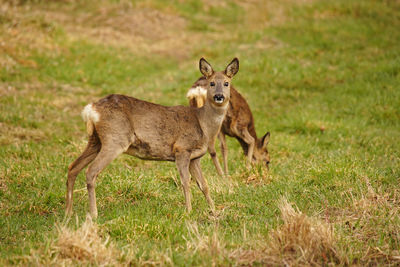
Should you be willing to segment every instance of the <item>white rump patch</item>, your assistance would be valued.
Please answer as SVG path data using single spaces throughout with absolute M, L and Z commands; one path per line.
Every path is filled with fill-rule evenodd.
M 100 114 L 95 110 L 92 103 L 87 105 L 86 105 L 81 114 L 84 121 L 87 122 L 91 121 L 94 123 L 98 122 L 100 118 Z
M 200 86 L 196 86 L 198 87 L 194 87 L 190 88 L 186 96 L 188 97 L 186 98 L 192 99 L 198 97 L 203 97 L 201 98 L 205 99 L 207 94 L 207 90 L 204 88 Z

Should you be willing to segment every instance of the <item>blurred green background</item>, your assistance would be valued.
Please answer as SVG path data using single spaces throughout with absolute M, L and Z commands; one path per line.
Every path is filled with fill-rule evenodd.
M 242 262 L 230 252 L 238 249 L 262 251 L 270 232 L 282 224 L 276 200 L 285 197 L 306 215 L 329 223 L 335 230 L 335 243 L 343 265 L 399 264 L 400 95 L 400 2 L 387 0 L 321 1 L 314 0 L 218 1 L 103 0 L 99 1 L 0 1 L 0 253 L 3 264 L 32 264 L 32 249 L 46 248 L 49 241 L 57 237 L 53 226 L 62 221 L 64 213 L 67 167 L 84 148 L 87 137 L 80 113 L 85 104 L 111 93 L 119 93 L 166 105 L 187 105 L 186 91 L 199 76 L 198 59 L 203 56 L 219 71 L 234 57 L 240 58 L 240 70 L 232 82 L 247 100 L 254 115 L 258 136 L 270 131 L 271 168 L 267 174 L 256 168 L 246 170 L 244 157 L 236 140 L 228 138 L 231 184 L 218 177 L 208 155 L 203 158 L 202 165 L 220 216 L 210 219 L 204 198 L 193 183 L 193 213 L 186 214 L 177 172 L 173 163 L 147 162 L 124 155 L 113 162 L 100 176 L 97 183 L 98 225 L 121 250 L 134 247 L 132 264 L 191 265 L 232 265 Z M 194 249 L 187 245 L 190 232 L 187 224 L 196 224 L 199 235 L 205 237 L 216 235 L 225 249 L 216 256 L 208 250 Z M 87 210 L 87 196 L 84 173 L 77 178 L 74 207 L 79 221 L 83 221 Z M 315 264 L 329 264 L 336 260 L 322 257 Z M 256 259 L 248 264 L 266 264 Z

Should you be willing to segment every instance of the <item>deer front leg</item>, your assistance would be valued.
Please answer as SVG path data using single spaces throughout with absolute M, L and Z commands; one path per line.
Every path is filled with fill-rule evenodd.
M 250 166 L 252 162 L 253 155 L 255 143 L 255 139 L 249 133 L 247 128 L 246 127 L 243 131 L 243 139 L 248 145 L 247 162 L 247 167 L 251 167 Z
M 225 135 L 221 130 L 218 135 L 218 136 L 220 143 L 222 155 L 223 155 L 224 171 L 225 174 L 228 175 L 228 148 L 227 148 Z
M 179 172 L 182 185 L 184 193 L 186 208 L 189 213 L 190 213 L 192 209 L 191 204 L 190 183 L 189 165 L 190 161 L 190 154 L 188 153 L 177 153 L 175 156 L 175 160 L 177 168 Z
M 215 139 L 211 141 L 208 147 L 208 151 L 210 155 L 217 170 L 217 173 L 221 176 L 223 176 L 222 168 L 221 168 L 220 164 L 216 155 L 215 144 Z
M 215 208 L 214 203 L 210 196 L 209 191 L 208 184 L 203 175 L 202 172 L 200 164 L 200 158 L 197 158 L 190 161 L 189 169 L 191 174 L 195 179 L 200 190 L 202 191 L 211 210 L 214 214 Z

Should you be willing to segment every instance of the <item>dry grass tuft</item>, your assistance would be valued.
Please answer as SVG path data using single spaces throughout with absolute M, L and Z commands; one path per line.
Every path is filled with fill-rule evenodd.
M 286 262 L 297 265 L 315 265 L 326 264 L 330 262 L 336 263 L 340 262 L 335 245 L 335 240 L 333 230 L 331 226 L 319 220 L 307 216 L 299 211 L 296 211 L 285 199 L 281 201 L 280 208 L 282 214 L 283 224 L 277 229 L 273 231 L 270 236 L 269 249 L 270 255 L 278 256 L 278 262 Z
M 218 253 L 222 251 L 223 247 L 219 241 L 218 237 L 216 232 L 213 232 L 213 234 L 209 236 L 205 236 L 200 234 L 197 223 L 187 223 L 187 226 L 189 234 L 190 239 L 187 243 L 187 248 L 188 250 L 192 250 L 196 252 L 199 251 L 209 251 L 213 253 Z
M 316 266 L 330 264 L 337 264 L 342 262 L 337 252 L 335 239 L 333 230 L 331 226 L 317 219 L 309 217 L 299 211 L 297 211 L 290 205 L 286 199 L 283 199 L 279 206 L 281 213 L 283 224 L 271 232 L 266 243 L 261 249 L 259 245 L 254 249 L 246 250 L 240 249 L 233 252 L 230 257 L 242 264 L 250 264 L 259 263 L 275 265 L 283 264 L 291 266 Z
M 350 191 L 344 194 L 349 198 L 352 204 L 350 208 L 341 211 L 336 216 L 336 220 L 338 224 L 342 225 L 346 235 L 342 235 L 345 248 L 354 256 L 354 261 L 366 265 L 373 265 L 386 263 L 398 265 L 400 262 L 400 190 L 386 192 L 380 187 L 374 189 L 368 178 L 364 178 L 367 189 L 367 192 L 360 198 L 356 198 Z
M 113 243 L 110 242 L 108 238 L 104 239 L 100 233 L 97 225 L 91 221 L 90 215 L 78 230 L 73 230 L 64 225 L 62 226 L 57 226 L 57 238 L 49 243 L 49 247 L 38 251 L 33 251 L 27 260 L 30 264 L 35 264 L 40 266 L 44 265 L 49 266 L 55 266 L 84 265 L 109 266 L 113 266 L 126 265 L 120 261 L 124 258 L 122 252 L 115 247 Z
M 187 251 L 189 251 L 194 254 L 198 253 L 207 257 L 211 257 L 213 265 L 220 265 L 228 253 L 222 240 L 218 235 L 216 228 L 208 235 L 204 235 L 200 233 L 197 223 L 186 223 L 189 233 L 189 237 L 186 243 L 186 247 Z
M 97 225 L 93 223 L 89 216 L 87 219 L 81 228 L 80 228 L 75 231 L 63 226 L 59 227 L 58 230 L 59 235 L 56 243 L 54 249 L 59 252 L 60 257 L 79 261 L 93 263 L 103 265 L 115 264 L 115 256 L 118 256 L 118 252 L 111 243 L 108 245 L 108 237 L 104 242 L 99 234 Z

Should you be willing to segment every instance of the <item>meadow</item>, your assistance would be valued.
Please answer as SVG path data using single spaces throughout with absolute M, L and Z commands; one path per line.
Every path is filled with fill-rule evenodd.
M 76 1 L 7 0 L 0 3 L 0 265 L 41 266 L 68 266 L 72 265 L 107 266 L 127 265 L 196 266 L 264 265 L 315 266 L 325 265 L 394 266 L 400 263 L 400 2 L 387 0 L 283 1 L 190 0 L 186 1 L 130 0 Z M 236 140 L 228 138 L 230 179 L 218 177 L 209 155 L 203 157 L 202 164 L 217 210 L 215 215 L 210 214 L 205 199 L 193 181 L 191 186 L 193 211 L 187 214 L 178 174 L 174 163 L 145 161 L 124 155 L 112 162 L 98 177 L 96 188 L 99 217 L 95 222 L 86 218 L 88 203 L 84 171 L 77 177 L 74 196 L 74 214 L 70 220 L 64 220 L 67 167 L 84 149 L 88 137 L 80 113 L 86 104 L 112 93 L 118 93 L 165 105 L 187 105 L 186 91 L 199 76 L 198 60 L 204 56 L 217 70 L 221 70 L 236 56 L 240 61 L 240 70 L 233 80 L 235 87 L 247 100 L 253 112 L 258 136 L 271 131 L 269 147 L 271 162 L 268 172 L 257 166 L 247 170 L 242 150 Z

